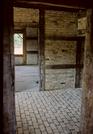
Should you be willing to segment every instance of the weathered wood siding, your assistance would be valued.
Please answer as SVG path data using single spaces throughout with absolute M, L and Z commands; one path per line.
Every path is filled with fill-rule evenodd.
M 77 27 L 77 15 L 76 13 L 72 13 L 55 11 L 46 11 L 45 14 L 45 34 L 46 38 L 45 43 L 45 67 L 46 65 L 45 72 L 45 90 L 49 90 L 69 88 L 74 88 L 75 86 L 75 78 L 76 72 L 75 68 L 67 68 L 62 69 L 62 65 L 75 65 L 76 63 L 76 46 L 77 42 L 72 40 L 73 41 L 67 41 L 61 38 L 63 36 L 75 36 L 78 34 Z M 59 66 L 58 68 L 54 67 L 56 69 L 51 68 L 51 66 L 55 66 L 55 65 Z M 50 37 L 53 39 L 48 39 L 48 37 Z

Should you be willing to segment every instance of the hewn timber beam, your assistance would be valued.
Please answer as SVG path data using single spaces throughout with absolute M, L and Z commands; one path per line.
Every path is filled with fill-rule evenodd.
M 46 36 L 45 39 L 48 40 L 60 40 L 71 41 L 75 41 L 82 40 L 86 37 L 84 36 Z
M 1 1 L 0 8 L 1 9 L 3 9 L 3 10 L 1 10 L 0 14 L 0 18 L 2 18 L 0 22 L 0 133 L 3 133 L 3 33 L 4 21 L 3 17 L 4 18 L 3 14 L 5 13 L 3 12 L 4 10 L 4 4 L 5 0 L 3 1 Z
M 93 134 L 93 11 L 92 9 L 88 9 L 87 12 L 87 28 L 86 33 L 85 48 L 84 61 L 84 65 L 83 80 L 83 91 L 82 106 L 81 127 L 81 134 Z
M 3 53 L 3 65 L 1 64 L 0 66 L 3 66 L 3 79 L 2 77 L 3 81 L 3 89 L 0 88 L 0 90 L 3 90 L 3 105 L 2 109 L 3 113 L 2 119 L 3 117 L 3 133 L 2 133 L 0 128 L 0 133 L 5 134 L 15 134 L 16 132 L 16 126 L 15 115 L 16 117 L 15 112 L 15 96 L 14 79 L 14 62 L 13 45 L 13 33 L 14 35 L 13 26 L 13 5 L 12 0 L 3 0 L 4 3 L 3 8 L 3 16 L 1 20 L 2 22 L 3 20 L 3 33 L 2 33 L 3 35 L 2 40 L 3 40 L 2 44 L 0 44 L 2 47 L 0 47 L 0 51 L 4 52 Z M 3 51 L 1 48 L 3 47 Z M 1 116 L 1 112 L 0 110 L 0 114 Z M 1 68 L 0 70 L 2 71 Z M 0 58 L 2 58 L 1 56 Z M 1 80 L 0 82 L 1 84 Z M 0 120 L 1 122 L 1 118 Z
M 39 60 L 40 74 L 40 90 L 44 90 L 45 88 L 45 11 L 42 9 L 40 9 L 39 12 Z
M 60 64 L 58 65 L 46 65 L 45 68 L 48 69 L 73 69 L 77 67 L 79 68 L 83 68 L 83 65 L 78 64 L 80 65 L 72 64 Z
M 38 40 L 38 37 L 26 37 L 27 40 Z
M 29 54 L 38 54 L 38 51 L 34 51 L 36 50 L 32 51 L 30 50 L 31 51 L 26 51 L 28 55 Z
M 80 88 L 81 76 L 81 72 L 82 70 L 80 69 L 83 69 L 79 67 L 81 63 L 82 53 L 81 54 L 82 50 L 82 47 L 83 43 L 82 45 L 82 40 L 78 40 L 76 46 L 76 69 L 75 82 L 75 88 Z
M 14 28 L 19 27 L 20 28 L 21 27 L 26 28 L 27 27 L 38 28 L 39 26 L 37 22 L 36 23 L 28 22 L 24 23 L 26 22 L 14 22 Z
M 53 3 L 55 4 L 48 2 L 50 3 L 45 2 L 41 2 L 43 1 L 39 2 L 33 1 L 35 2 L 31 1 L 21 1 L 17 0 L 19 1 L 15 0 L 14 3 L 14 7 L 30 8 L 37 9 L 51 10 L 63 11 L 70 12 L 78 12 L 80 10 L 85 10 L 85 8 L 83 8 L 77 7 L 77 8 L 73 6 L 72 8 L 69 4 L 69 6 L 65 6 L 61 4 L 59 4 Z
M 43 4 L 43 6 L 48 5 L 48 6 L 51 5 L 51 6 L 56 5 L 64 5 L 64 7 L 68 7 L 68 10 L 71 6 L 74 10 L 75 7 L 78 8 L 76 7 L 81 8 L 89 8 L 93 7 L 92 2 L 93 1 L 85 0 L 80 1 L 82 0 L 14 0 L 14 5 L 17 5 L 19 3 L 26 3 L 24 4 L 29 3 L 33 5 L 33 6 L 37 5 L 37 7 L 41 7 Z

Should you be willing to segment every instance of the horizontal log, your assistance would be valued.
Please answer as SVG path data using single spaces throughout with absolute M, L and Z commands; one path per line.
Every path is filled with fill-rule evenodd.
M 60 64 L 58 65 L 46 65 L 45 68 L 48 69 L 70 69 L 79 68 L 83 68 L 83 65 L 70 64 Z
M 20 34 L 19 33 L 23 34 L 24 33 L 24 29 L 19 29 L 15 30 L 14 28 L 14 33 Z
M 51 10 L 63 11 L 70 12 L 78 12 L 80 9 L 85 10 L 85 9 L 81 7 L 82 8 L 78 7 L 73 7 L 75 6 L 71 7 L 70 8 L 70 4 L 69 6 L 58 5 L 54 3 L 54 4 L 49 3 L 45 2 L 34 2 L 36 1 L 33 2 L 29 1 L 31 2 L 27 1 L 24 1 L 20 0 L 22 1 L 16 0 L 14 0 L 14 7 L 30 8 L 37 9 Z
M 38 54 L 38 51 L 27 51 L 27 54 Z
M 85 37 L 86 36 L 46 36 L 45 39 L 48 40 L 60 40 L 73 41 L 83 40 Z
M 23 57 L 23 54 L 14 54 L 15 57 Z
M 26 37 L 26 40 L 38 40 L 38 37 Z
M 14 22 L 14 27 L 25 27 L 23 28 L 27 27 L 38 28 L 39 26 L 37 22 L 32 22 L 34 23 L 28 22 L 24 23 L 26 22 Z
M 26 3 L 22 6 L 25 6 L 27 3 L 29 7 L 30 3 L 35 9 L 37 6 L 37 9 L 39 5 L 39 7 L 43 6 L 43 10 L 45 5 L 48 9 L 47 5 L 48 6 L 54 6 L 55 5 L 60 7 L 61 6 L 65 7 L 63 8 L 68 8 L 69 10 L 70 7 L 74 9 L 77 8 L 75 9 L 80 8 L 78 9 L 87 8 L 92 8 L 93 7 L 92 2 L 93 1 L 85 0 L 80 1 L 82 0 L 14 0 L 13 3 L 14 1 L 14 5 L 19 3 L 23 3 L 21 4 Z

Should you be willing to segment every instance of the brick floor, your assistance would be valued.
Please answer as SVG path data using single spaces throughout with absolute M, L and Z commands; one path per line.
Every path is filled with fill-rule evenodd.
M 80 119 L 81 103 L 81 89 L 68 89 L 66 90 L 60 90 L 48 91 L 32 92 L 28 91 L 24 92 L 20 92 L 16 93 L 16 111 L 17 129 L 17 134 L 79 134 Z

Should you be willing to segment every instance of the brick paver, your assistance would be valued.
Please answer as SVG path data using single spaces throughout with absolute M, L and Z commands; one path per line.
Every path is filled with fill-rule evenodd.
M 81 89 L 66 89 L 68 90 L 63 90 L 45 91 L 31 92 L 29 91 L 16 93 L 16 112 L 17 130 L 16 134 L 79 134 L 80 119 L 81 105 Z

